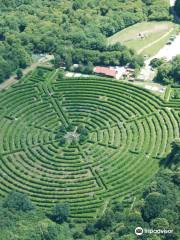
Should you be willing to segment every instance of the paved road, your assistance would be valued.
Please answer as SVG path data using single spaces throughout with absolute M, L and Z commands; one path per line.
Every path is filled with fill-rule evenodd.
M 170 60 L 177 55 L 180 54 L 180 35 L 178 35 L 173 42 L 169 45 L 164 46 L 155 56 L 157 58 L 163 58 L 163 57 L 167 59 L 168 60 Z
M 170 6 L 173 7 L 174 7 L 176 0 L 170 0 Z
M 166 45 L 161 49 L 160 50 L 157 54 L 146 61 L 146 64 L 149 64 L 152 59 L 155 58 L 167 58 L 165 59 L 170 60 L 177 55 L 180 54 L 180 35 L 177 35 L 173 42 L 169 45 Z M 175 4 L 175 1 L 177 0 L 170 0 L 170 6 L 173 8 Z M 174 11 L 173 12 L 173 13 L 177 21 L 178 20 L 180 23 L 180 18 L 178 17 Z
M 179 54 L 180 54 L 180 35 L 177 35 L 173 42 L 169 45 L 166 45 L 154 56 L 145 61 L 145 65 L 142 69 L 139 77 L 144 79 L 147 80 L 153 80 L 153 78 L 155 74 L 152 70 L 150 64 L 150 63 L 153 58 L 164 58 L 168 60 L 168 61 L 173 59 L 172 58 Z M 180 24 L 180 19 L 173 10 L 173 13 L 175 17 L 176 22 L 179 22 Z M 175 2 L 175 0 L 170 0 L 170 5 L 173 9 Z

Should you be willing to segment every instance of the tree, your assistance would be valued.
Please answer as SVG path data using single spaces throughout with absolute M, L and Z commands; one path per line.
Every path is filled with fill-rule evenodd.
M 58 79 L 63 80 L 65 76 L 65 74 L 63 70 L 59 70 L 58 75 Z
M 66 141 L 64 137 L 61 137 L 59 141 L 60 146 L 64 146 L 66 143 Z
M 67 128 L 68 129 L 66 130 L 71 132 L 75 130 L 75 125 L 71 122 L 70 122 Z
M 65 59 L 66 67 L 68 71 L 69 69 L 72 65 L 73 61 L 72 63 L 72 57 L 70 53 L 68 54 L 66 54 Z
M 51 224 L 49 226 L 48 224 L 47 230 L 43 235 L 42 237 L 44 237 L 43 240 L 56 240 L 58 237 L 58 232 L 56 227 L 54 226 L 56 225 Z
M 169 228 L 169 224 L 167 220 L 164 218 L 156 218 L 152 220 L 150 225 L 151 225 L 152 228 L 157 229 L 168 229 Z
M 179 187 L 180 185 L 180 168 L 176 168 L 178 169 L 176 170 L 175 171 L 173 178 L 174 183 L 178 185 Z
M 80 125 L 77 130 L 77 133 L 81 134 L 79 136 L 79 143 L 82 144 L 83 143 L 87 140 L 89 135 L 88 130 L 88 129 L 81 125 Z
M 161 240 L 161 237 L 155 235 L 153 236 L 152 236 L 146 239 L 149 240 Z
M 69 205 L 66 203 L 61 203 L 63 204 L 59 204 L 55 205 L 53 209 L 52 208 L 52 213 L 50 214 L 50 218 L 55 222 L 60 224 L 66 221 L 67 221 L 70 212 L 69 211 Z
M 66 129 L 64 125 L 61 125 L 60 130 L 59 132 L 63 134 L 66 133 Z
M 17 215 L 13 212 L 6 208 L 1 207 L 0 210 L 0 220 L 1 218 L 0 225 L 0 230 L 4 229 L 5 228 L 10 228 L 14 226 L 17 219 Z
M 160 216 L 161 218 L 165 218 L 169 223 L 174 223 L 174 224 L 178 223 L 178 212 L 176 211 L 173 210 L 175 209 L 165 209 L 161 212 Z
M 17 79 L 21 79 L 23 75 L 23 73 L 21 69 L 19 69 L 21 68 L 17 69 L 16 73 L 17 77 Z
M 29 54 L 22 46 L 18 46 L 20 47 L 15 47 L 17 48 L 13 49 L 13 51 L 15 55 L 18 60 L 18 64 L 20 68 L 25 68 L 31 63 L 31 59 Z
M 151 20 L 160 20 L 158 21 L 166 20 L 170 20 L 171 18 L 169 12 L 169 2 L 165 0 L 162 1 L 162 0 L 151 1 L 152 4 L 147 4 L 149 5 L 148 10 L 148 19 Z
M 83 1 L 81 0 L 74 0 L 72 6 L 73 10 L 76 10 L 82 7 L 83 3 Z
M 92 74 L 93 73 L 93 69 L 94 67 L 92 63 L 93 62 L 88 62 L 87 66 L 85 66 L 84 71 L 85 74 Z
M 8 61 L 7 61 L 2 57 L 0 55 L 0 83 L 4 81 L 4 80 L 10 76 L 11 69 L 9 65 Z
M 39 77 L 43 77 L 44 75 L 44 70 L 43 69 L 39 67 L 37 70 L 37 74 Z
M 174 82 L 178 83 L 179 85 L 180 83 L 180 55 L 177 55 L 173 60 L 171 63 L 172 65 L 172 76 L 174 80 Z
M 180 17 L 180 0 L 176 0 L 175 5 L 175 10 L 178 16 L 179 15 Z
M 34 232 L 30 232 L 29 236 L 25 239 L 30 240 L 58 240 L 59 238 L 59 233 L 57 228 L 55 224 L 47 224 L 49 225 L 43 224 L 38 224 L 34 230 L 32 231 Z
M 121 60 L 121 64 L 124 65 L 131 62 L 132 60 L 132 55 L 129 50 L 126 50 L 122 52 Z
M 129 235 L 125 235 L 119 238 L 119 240 L 136 240 L 136 237 L 132 234 L 127 234 Z
M 56 54 L 54 57 L 54 62 L 53 60 L 54 66 L 55 68 L 59 68 L 61 66 L 62 60 L 61 56 Z
M 162 59 L 155 58 L 151 60 L 150 65 L 154 68 L 160 67 L 164 62 L 165 64 L 165 60 L 161 58 Z
M 73 238 L 78 240 L 80 239 L 83 239 L 84 238 L 84 234 L 82 232 L 76 231 L 75 233 L 74 231 Z
M 155 81 L 159 82 L 163 84 L 180 84 L 180 55 L 177 55 L 172 61 L 161 64 L 158 68 L 157 76 L 155 77 Z
M 111 227 L 112 227 L 114 215 L 112 211 L 108 211 L 99 219 L 98 219 L 95 225 L 96 228 L 106 230 Z
M 4 207 L 9 209 L 10 210 L 22 211 L 25 212 L 30 211 L 34 209 L 34 206 L 29 199 L 25 194 L 18 192 L 14 191 L 12 192 L 8 195 L 4 201 L 3 206 Z
M 91 235 L 96 233 L 97 231 L 97 230 L 94 225 L 93 223 L 88 223 L 86 226 L 85 230 L 84 231 L 87 235 Z
M 180 163 L 180 141 L 174 141 L 172 144 L 172 150 L 171 152 L 164 161 L 164 163 L 166 166 L 170 166 L 174 164 L 176 164 L 176 165 Z
M 173 83 L 173 79 L 171 75 L 172 67 L 171 63 L 165 63 L 161 65 L 158 69 L 157 75 L 155 79 L 155 81 L 156 81 L 163 84 L 169 84 Z
M 132 58 L 130 62 L 130 66 L 133 68 L 139 68 L 143 66 L 144 64 L 144 58 L 140 55 L 139 55 L 132 57 Z
M 149 221 L 148 222 L 157 217 L 158 217 L 161 212 L 166 206 L 166 199 L 164 195 L 160 193 L 156 192 L 152 192 L 147 196 L 145 200 L 145 204 L 142 210 L 142 215 L 145 221 Z

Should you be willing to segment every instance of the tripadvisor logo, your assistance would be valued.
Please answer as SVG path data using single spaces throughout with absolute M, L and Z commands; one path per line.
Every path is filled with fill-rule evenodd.
M 138 236 L 144 235 L 143 234 L 143 228 L 139 227 L 138 226 L 135 230 L 135 234 Z
M 76 145 L 85 143 L 88 139 L 89 135 L 88 129 L 83 125 L 82 124 L 78 126 L 75 125 L 71 123 L 66 128 L 63 124 L 60 128 L 56 135 L 56 139 L 60 141 L 59 142 L 60 146 L 76 146 Z

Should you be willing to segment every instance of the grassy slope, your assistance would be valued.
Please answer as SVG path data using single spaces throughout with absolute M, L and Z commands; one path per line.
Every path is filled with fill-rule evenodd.
M 119 42 L 137 51 L 137 52 L 151 56 L 155 54 L 161 48 L 162 48 L 169 38 L 174 32 L 176 28 L 174 24 L 171 22 L 142 22 L 144 23 L 139 23 L 125 29 L 108 38 L 108 43 L 111 44 Z M 138 37 L 139 33 L 143 33 L 145 37 L 143 40 Z M 144 49 L 148 44 L 152 44 L 151 46 L 145 49 Z M 151 43 L 156 42 L 153 44 Z

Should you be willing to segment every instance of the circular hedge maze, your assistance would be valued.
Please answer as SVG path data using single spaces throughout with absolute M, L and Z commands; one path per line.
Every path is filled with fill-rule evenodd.
M 44 74 L 40 77 L 36 71 L 12 87 L 0 94 L 0 195 L 5 196 L 9 191 L 16 190 L 28 194 L 32 201 L 38 206 L 46 209 L 52 207 L 55 202 L 69 202 L 71 211 L 71 216 L 80 219 L 92 218 L 103 212 L 109 202 L 118 199 L 127 201 L 140 192 L 145 185 L 157 171 L 160 160 L 168 154 L 171 148 L 171 144 L 174 139 L 179 138 L 179 126 L 180 121 L 179 114 L 180 106 L 178 101 L 172 104 L 161 99 L 147 91 L 132 85 L 108 79 L 57 79 L 54 71 L 44 70 Z M 63 127 L 68 135 L 70 123 L 76 126 L 83 126 L 88 132 L 88 140 L 80 142 L 78 140 L 75 144 L 60 144 L 61 136 L 58 137 L 59 129 Z

